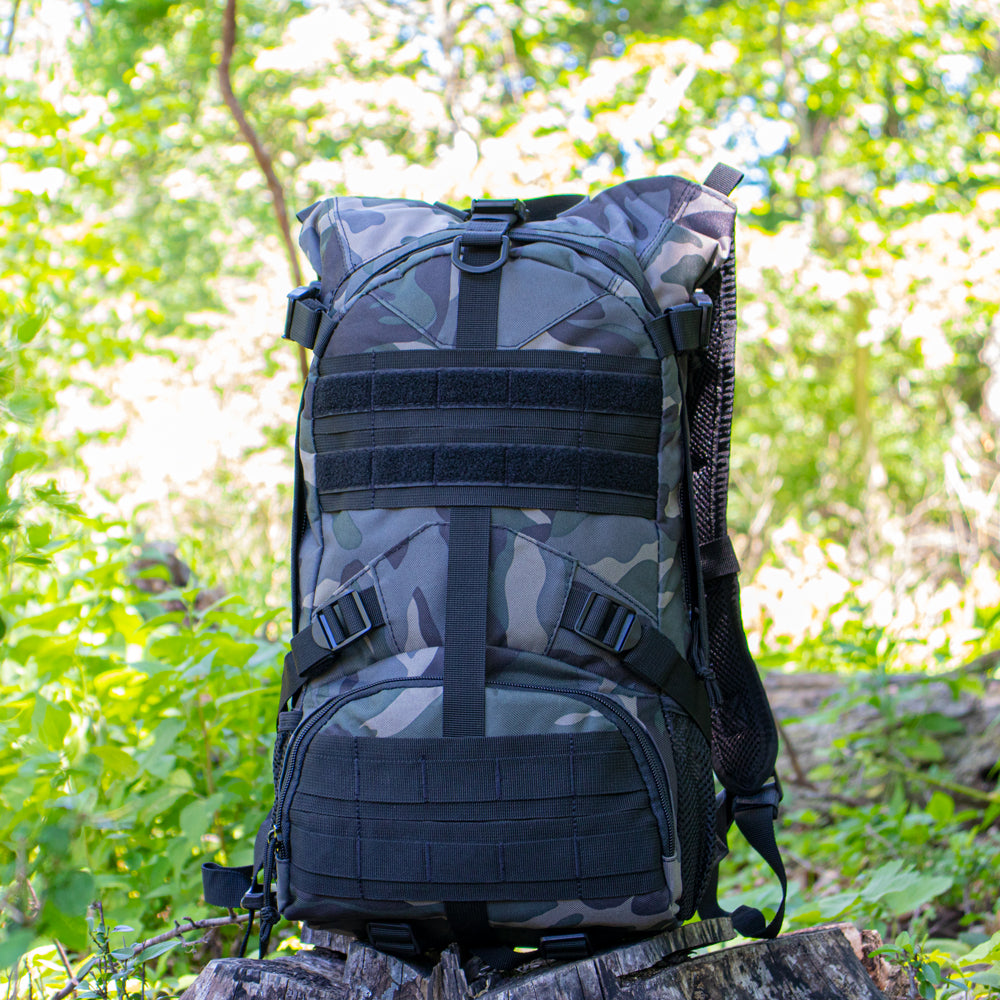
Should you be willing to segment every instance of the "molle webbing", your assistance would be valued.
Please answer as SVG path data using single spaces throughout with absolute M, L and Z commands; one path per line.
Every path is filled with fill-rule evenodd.
M 657 462 L 662 403 L 658 361 L 555 351 L 457 350 L 450 352 L 383 352 L 336 358 L 316 384 L 313 406 L 317 486 L 324 511 L 381 507 L 470 505 L 544 508 L 655 517 Z
M 492 513 L 490 500 L 482 496 L 458 496 L 449 500 L 448 555 L 442 707 L 442 732 L 446 748 L 455 739 L 480 740 L 485 737 L 485 673 L 489 567 Z M 502 269 L 509 250 L 508 230 L 524 216 L 521 204 L 508 206 L 518 211 L 484 212 L 477 216 L 474 202 L 472 219 L 453 247 L 452 263 L 460 270 L 455 350 L 492 350 L 496 349 Z M 456 938 L 466 944 L 489 938 L 489 919 L 483 896 L 470 896 L 461 879 L 449 878 L 448 889 L 437 894 L 444 903 L 446 918 Z M 432 873 L 435 850 L 429 842 L 424 844 L 424 878 Z M 481 870 L 489 859 L 475 855 L 465 858 L 474 865 L 465 872 Z M 456 858 L 456 852 L 445 848 L 443 861 L 450 866 Z M 433 483 L 437 483 L 438 456 L 432 458 Z M 372 480 L 378 463 L 372 454 Z M 359 887 L 364 883 L 359 860 Z
M 661 841 L 636 760 L 618 730 L 574 734 L 391 740 L 317 734 L 307 754 L 293 805 L 291 852 L 297 885 L 308 891 L 342 898 L 474 901 L 626 897 L 663 888 Z

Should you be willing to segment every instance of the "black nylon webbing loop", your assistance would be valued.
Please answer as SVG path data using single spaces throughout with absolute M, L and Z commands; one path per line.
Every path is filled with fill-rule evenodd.
M 746 841 L 765 862 L 779 880 L 782 896 L 774 917 L 768 922 L 761 910 L 741 905 L 732 914 L 723 909 L 718 900 L 718 868 L 714 868 L 698 908 L 701 919 L 730 916 L 737 931 L 743 936 L 758 938 L 775 938 L 781 930 L 787 899 L 787 877 L 775 836 L 775 822 L 782 795 L 781 784 L 776 777 L 751 795 L 731 796 L 725 791 L 720 793 L 717 802 L 717 837 L 725 846 L 728 832 L 734 821 Z
M 728 197 L 742 180 L 744 173 L 724 163 L 717 163 L 713 168 L 703 183 L 703 186 L 713 189 Z
M 252 886 L 255 866 L 227 867 L 221 866 L 213 862 L 209 862 L 202 865 L 203 894 L 207 905 L 233 909 L 240 909 L 245 894 Z
M 706 582 L 723 576 L 739 574 L 739 563 L 731 540 L 727 534 L 700 544 L 700 554 L 703 576 Z

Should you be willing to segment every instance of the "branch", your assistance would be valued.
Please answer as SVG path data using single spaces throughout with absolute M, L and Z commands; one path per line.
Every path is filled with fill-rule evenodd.
M 172 939 L 179 938 L 193 930 L 210 929 L 243 923 L 250 919 L 250 914 L 238 914 L 232 913 L 226 917 L 210 918 L 196 921 L 186 917 L 186 926 L 181 926 L 176 920 L 174 929 L 132 945 L 132 957 L 136 956 L 149 947 Z M 71 979 L 65 986 L 52 996 L 51 1000 L 64 1000 L 78 989 L 81 984 L 71 970 L 61 945 L 57 941 L 57 946 Z
M 214 928 L 244 923 L 250 918 L 250 914 L 233 914 L 229 916 L 203 919 L 197 921 L 185 917 L 186 926 L 182 926 L 175 921 L 174 929 L 145 940 L 132 946 L 133 954 L 138 954 L 146 948 L 175 938 L 181 938 L 185 934 L 193 930 Z
M 20 0 L 14 0 L 11 10 L 9 18 L 2 51 L 3 56 L 8 56 L 11 54 L 18 10 L 20 4 Z
M 64 948 L 60 941 L 56 940 L 55 943 L 59 956 L 69 977 L 67 985 L 71 993 L 79 987 L 80 983 L 73 971 Z
M 249 122 L 233 90 L 230 69 L 236 38 L 236 0 L 226 0 L 223 23 L 222 50 L 218 72 L 219 84 L 223 100 L 232 115 L 243 138 L 251 148 L 258 165 L 264 175 L 272 200 L 273 211 L 282 235 L 294 284 L 299 287 L 305 283 L 303 277 L 289 223 L 284 190 L 274 170 L 272 159 Z M 305 348 L 299 345 L 300 367 L 304 379 L 308 373 Z

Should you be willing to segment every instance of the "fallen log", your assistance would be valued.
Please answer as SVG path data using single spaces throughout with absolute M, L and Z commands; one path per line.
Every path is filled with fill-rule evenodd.
M 711 1000 L 886 1000 L 856 953 L 861 938 L 855 930 L 838 925 L 784 935 L 775 940 L 744 943 L 691 957 L 693 950 L 734 936 L 727 919 L 698 922 L 576 962 L 558 963 L 539 961 L 513 973 L 493 973 L 474 958 L 463 964 L 457 945 L 448 947 L 433 968 L 413 964 L 343 936 L 306 929 L 302 938 L 312 943 L 312 949 L 268 959 L 219 959 L 212 961 L 183 995 L 182 1000 L 470 1000 Z M 847 932 L 858 938 L 853 948 Z
M 997 721 L 1000 716 L 1000 676 L 991 676 L 1000 661 L 999 650 L 968 664 L 961 672 L 930 679 L 922 675 L 891 675 L 881 678 L 861 673 L 851 676 L 833 673 L 770 671 L 764 675 L 764 685 L 782 736 L 778 770 L 786 786 L 821 788 L 809 778 L 815 767 L 831 761 L 831 748 L 835 740 L 851 734 L 872 732 L 887 724 L 876 707 L 860 696 L 866 683 L 883 698 L 893 699 L 896 719 L 936 714 L 952 721 L 952 731 L 936 733 L 941 755 L 939 766 L 955 787 L 956 798 L 962 799 L 964 789 L 971 805 L 996 791 L 1000 752 Z M 826 703 L 849 689 L 852 684 L 859 693 L 824 721 L 818 714 Z M 979 692 L 955 683 L 960 673 L 979 677 L 982 686 Z

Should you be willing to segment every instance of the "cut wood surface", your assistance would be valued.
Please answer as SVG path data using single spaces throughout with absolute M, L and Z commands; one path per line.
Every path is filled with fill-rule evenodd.
M 691 957 L 689 951 L 733 936 L 727 920 L 698 922 L 579 961 L 566 963 L 537 962 L 515 973 L 494 973 L 473 958 L 463 966 L 457 946 L 447 948 L 433 968 L 410 963 L 343 936 L 306 929 L 303 938 L 312 941 L 313 949 L 267 959 L 217 959 L 209 964 L 181 1000 L 473 1000 L 753 1000 L 885 1000 L 861 961 L 859 932 L 838 925 L 785 935 L 775 940 L 738 944 Z

